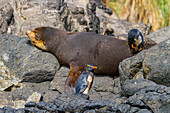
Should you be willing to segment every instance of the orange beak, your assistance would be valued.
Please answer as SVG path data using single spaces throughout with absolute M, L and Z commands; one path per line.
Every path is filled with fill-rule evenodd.
M 93 69 L 97 69 L 97 67 L 95 66 L 93 66 Z
M 131 44 L 131 47 L 134 48 L 133 44 Z

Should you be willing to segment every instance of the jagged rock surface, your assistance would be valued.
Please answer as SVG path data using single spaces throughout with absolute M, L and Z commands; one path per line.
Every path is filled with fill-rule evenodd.
M 170 85 L 170 71 L 169 73 L 170 67 L 169 63 L 170 55 L 170 50 L 169 52 L 170 46 L 170 38 L 158 44 L 147 50 L 145 50 L 134 56 L 126 59 L 121 62 L 119 66 L 119 70 L 121 79 L 120 80 L 123 87 L 125 85 L 123 85 L 126 80 L 132 79 L 136 79 L 140 78 L 147 79 L 153 81 L 158 84 L 164 85 L 169 87 Z
M 1 79 L 1 90 L 4 90 L 14 85 L 15 86 L 20 82 L 39 82 L 48 81 L 52 80 L 55 74 L 59 67 L 59 64 L 57 60 L 53 55 L 46 52 L 40 52 L 43 50 L 36 49 L 38 48 L 32 46 L 30 42 L 29 43 L 28 38 L 21 38 L 16 36 L 10 35 L 0 35 L 0 47 L 1 45 L 0 52 L 1 52 L 0 57 L 0 65 L 1 71 L 0 69 Z
M 170 105 L 170 91 L 169 93 L 170 88 L 164 86 L 156 85 L 154 86 L 148 86 L 135 94 L 126 99 L 127 98 L 119 98 L 119 100 L 111 99 L 109 101 L 101 100 L 89 100 L 89 96 L 87 95 L 60 95 L 51 103 L 40 101 L 39 103 L 31 102 L 25 104 L 25 108 L 21 109 L 13 109 L 9 107 L 5 107 L 0 109 L 2 111 L 14 111 L 21 110 L 25 112 L 78 112 L 82 113 L 91 112 L 111 112 L 118 113 L 116 112 L 126 113 L 139 112 L 137 113 L 144 112 L 151 113 L 155 112 L 162 113 L 167 113 L 169 109 Z
M 6 33 L 6 32 L 20 36 L 25 36 L 25 32 L 28 30 L 31 30 L 37 27 L 46 26 L 56 27 L 57 28 L 73 32 L 80 32 L 85 31 L 92 32 L 101 33 L 108 28 L 113 28 L 114 30 L 114 34 L 116 35 L 123 34 L 127 34 L 130 29 L 133 28 L 137 28 L 142 32 L 144 36 L 149 34 L 149 27 L 145 24 L 144 23 L 140 24 L 125 22 L 120 20 L 118 20 L 118 16 L 110 9 L 105 6 L 101 1 L 97 0 L 73 0 L 75 1 L 69 0 L 59 0 L 55 1 L 49 0 L 19 0 L 21 1 L 15 0 L 8 0 L 10 1 L 4 3 L 8 4 L 9 9 L 4 9 L 2 4 L 3 11 L 2 9 L 1 14 L 7 14 L 10 16 L 4 16 L 9 18 L 5 20 L 4 19 L 0 21 L 3 25 L 1 28 L 3 32 L 0 33 Z M 8 24 L 5 24 L 4 21 L 7 21 Z

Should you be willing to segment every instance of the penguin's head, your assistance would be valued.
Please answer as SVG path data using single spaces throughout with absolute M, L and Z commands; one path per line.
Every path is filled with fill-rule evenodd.
M 114 36 L 114 29 L 110 28 L 108 28 L 103 32 L 103 36 L 104 35 Z
M 92 72 L 97 69 L 97 67 L 90 64 L 87 64 L 85 70 L 88 71 Z
M 136 54 L 141 51 L 145 48 L 143 37 L 141 32 L 137 29 L 131 29 L 128 33 L 128 44 L 132 54 Z

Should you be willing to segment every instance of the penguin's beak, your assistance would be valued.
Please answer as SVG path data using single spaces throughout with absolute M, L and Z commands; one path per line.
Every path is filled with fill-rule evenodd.
M 97 69 L 97 67 L 95 66 L 93 66 L 93 69 Z

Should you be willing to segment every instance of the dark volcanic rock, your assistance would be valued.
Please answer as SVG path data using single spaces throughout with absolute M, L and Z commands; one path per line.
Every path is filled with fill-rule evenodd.
M 106 102 L 104 101 L 88 100 L 89 96 L 87 95 L 62 95 L 58 96 L 54 101 L 54 103 L 60 110 L 64 111 L 73 112 L 82 112 L 86 110 L 93 109 L 97 109 L 102 108 L 106 106 Z
M 26 102 L 25 107 L 35 107 L 36 106 L 36 102 L 33 102 L 31 101 L 27 103 Z
M 10 107 L 4 107 L 3 109 L 5 113 L 15 113 L 15 109 L 14 109 Z
M 99 33 L 103 33 L 105 29 L 109 28 L 113 28 L 115 31 L 115 35 L 123 34 L 127 34 L 130 29 L 133 28 L 139 28 L 140 32 L 141 30 L 144 35 L 147 35 L 149 32 L 149 28 L 147 25 L 143 24 L 138 24 L 125 22 L 115 19 L 119 19 L 115 12 L 105 6 L 101 1 L 97 0 L 89 0 L 85 1 L 77 0 L 71 1 L 73 0 L 54 0 L 56 1 L 48 0 L 19 0 L 21 1 L 15 0 L 11 0 L 13 1 L 5 2 L 8 6 L 10 10 L 4 10 L 5 14 L 3 18 L 9 17 L 11 19 L 6 19 L 0 20 L 0 26 L 2 22 L 2 26 L 1 28 L 3 32 L 1 33 L 6 33 L 8 27 L 8 33 L 10 33 L 21 36 L 25 36 L 25 32 L 28 30 L 31 30 L 37 27 L 44 26 L 49 26 L 58 28 L 64 30 L 75 32 L 80 32 L 85 31 Z M 3 10 L 4 9 L 4 2 L 2 2 L 0 6 Z
M 160 84 L 167 86 L 170 86 L 170 72 L 169 74 L 170 67 L 169 63 L 170 55 L 169 48 L 170 50 L 170 39 L 167 39 L 159 44 L 147 50 L 145 50 L 134 56 L 129 58 L 122 61 L 119 66 L 119 70 L 120 74 L 122 87 L 124 86 L 123 84 L 125 80 L 132 79 L 143 78 L 148 79 L 155 82 L 155 83 Z
M 157 84 L 149 80 L 143 79 L 130 79 L 132 80 L 127 80 L 124 82 L 122 88 L 121 86 L 122 91 L 122 95 L 123 94 L 127 96 L 130 96 L 135 94 L 137 92 L 147 87 L 151 86 L 155 86 Z
M 52 80 L 55 74 L 59 67 L 59 64 L 57 60 L 53 55 L 46 52 L 42 52 L 42 50 L 38 49 L 37 48 L 32 46 L 28 40 L 28 38 L 21 38 L 16 36 L 10 35 L 0 35 L 0 47 L 1 45 L 0 51 L 1 53 L 0 58 L 0 62 L 2 62 L 0 66 L 3 68 L 6 68 L 6 70 L 4 74 L 6 74 L 9 76 L 9 80 L 11 75 L 12 76 L 14 77 L 11 77 L 11 81 L 15 83 L 12 84 L 18 84 L 16 83 L 20 81 L 39 82 L 48 81 Z
M 145 112 L 151 113 L 156 112 L 161 113 L 162 110 L 165 113 L 169 110 L 168 109 L 170 104 L 170 94 L 169 92 L 170 88 L 165 86 L 157 85 L 153 85 L 155 86 L 149 86 L 144 88 L 140 91 L 137 92 L 133 95 L 128 98 L 120 97 L 122 98 L 116 99 L 111 99 L 107 101 L 101 100 L 89 100 L 89 96 L 87 95 L 66 95 L 64 94 L 57 96 L 53 103 L 50 103 L 42 101 L 38 103 L 32 102 L 26 103 L 25 106 L 24 111 L 27 112 L 86 112 L 106 112 L 110 113 L 111 112 L 119 113 Z M 3 107 L 5 108 L 0 109 L 2 112 L 5 111 L 14 111 L 16 110 L 9 107 Z
M 23 84 L 22 88 L 16 88 L 12 93 L 12 100 L 23 100 L 21 99 L 26 100 L 27 100 L 27 99 L 31 94 L 35 92 L 39 93 L 43 96 L 49 89 L 50 85 L 50 82 L 43 82 L 41 83 L 23 83 Z
M 165 105 L 160 108 L 160 112 L 163 113 L 168 113 L 170 109 L 170 104 L 166 104 L 168 105 Z
M 159 113 L 161 108 L 166 105 L 168 106 L 170 103 L 170 95 L 168 93 L 169 87 L 168 87 L 157 85 L 153 86 L 148 86 L 148 87 L 144 89 L 127 99 L 128 100 L 124 102 L 132 106 L 138 106 L 140 108 L 146 109 L 150 111 L 151 112 L 157 112 Z M 159 89 L 163 90 L 160 93 Z
M 165 27 L 156 31 L 151 33 L 151 34 L 146 36 L 146 38 L 152 39 L 153 40 L 157 43 L 159 43 L 163 41 L 168 39 L 169 37 L 170 39 L 169 33 L 170 35 L 170 26 L 166 26 L 168 27 Z

